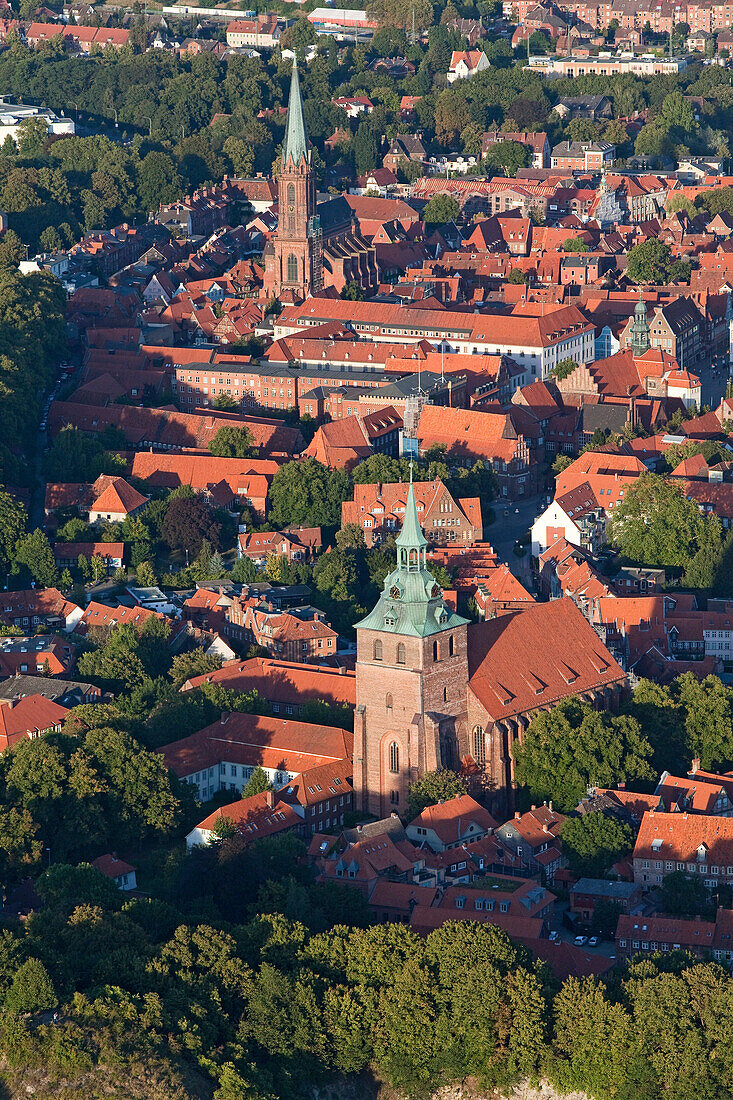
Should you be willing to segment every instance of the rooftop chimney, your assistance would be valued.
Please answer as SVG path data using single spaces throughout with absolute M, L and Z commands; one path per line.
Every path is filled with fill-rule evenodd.
M 551 813 L 553 810 L 553 804 L 551 799 L 548 804 L 548 808 L 550 811 Z
M 514 817 L 516 821 L 521 819 L 521 814 L 519 811 L 515 811 Z
M 700 769 L 700 758 L 693 758 L 691 765 L 691 774 L 696 774 Z
M 268 790 L 265 792 L 266 798 L 266 803 L 269 808 L 274 808 L 275 804 L 275 792 L 272 790 Z

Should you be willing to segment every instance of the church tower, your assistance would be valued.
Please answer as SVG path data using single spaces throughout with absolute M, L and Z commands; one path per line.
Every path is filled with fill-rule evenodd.
M 322 289 L 322 253 L 319 221 L 316 211 L 316 193 L 311 146 L 307 136 L 297 65 L 294 59 L 285 136 L 278 180 L 278 228 L 265 249 L 265 275 L 264 284 L 266 293 L 281 300 L 302 301 L 309 293 Z
M 650 338 L 650 327 L 647 320 L 647 312 L 640 292 L 639 300 L 635 308 L 634 315 L 634 320 L 631 327 L 631 349 L 634 357 L 642 356 L 651 347 Z
M 427 542 L 420 526 L 413 488 L 410 482 L 403 526 L 397 538 L 397 567 L 386 578 L 377 606 L 357 626 L 356 701 L 354 744 L 354 783 L 357 807 L 381 818 L 393 812 L 406 814 L 408 784 L 428 771 L 442 767 L 457 768 L 467 752 L 467 687 L 468 679 L 467 620 L 453 612 L 442 599 L 442 591 L 426 565 Z

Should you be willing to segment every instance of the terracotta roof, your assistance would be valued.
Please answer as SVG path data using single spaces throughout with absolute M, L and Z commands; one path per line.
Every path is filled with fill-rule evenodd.
M 511 819 L 498 828 L 500 833 L 504 830 L 515 830 L 532 849 L 548 843 L 548 835 L 552 837 L 559 835 L 565 817 L 548 806 L 542 805 L 522 814 L 518 813 Z
M 239 799 L 239 801 L 220 807 L 200 822 L 196 827 L 203 832 L 212 832 L 220 820 L 226 820 L 235 826 L 239 832 L 249 840 L 259 839 L 290 828 L 296 828 L 302 826 L 302 821 L 298 814 L 286 803 L 276 799 L 273 806 L 269 806 L 268 791 Z
M 182 687 L 182 691 L 194 689 L 205 683 L 217 683 L 228 689 L 241 692 L 255 690 L 270 701 L 298 705 L 310 699 L 323 699 L 326 703 L 354 707 L 356 698 L 355 673 L 348 669 L 312 664 L 299 664 L 262 657 L 256 657 L 246 661 L 235 661 L 225 665 L 219 670 L 189 679 Z
M 472 626 L 469 633 L 469 687 L 495 721 L 521 713 L 530 713 L 570 696 L 625 680 L 625 674 L 581 612 L 570 599 L 564 598 L 547 603 L 536 603 L 519 612 L 515 612 Z
M 134 872 L 136 868 L 120 859 L 114 854 L 107 853 L 98 857 L 92 861 L 92 866 L 96 867 L 101 873 L 108 877 L 113 879 Z
M 475 839 L 477 830 L 483 832 L 492 832 L 497 823 L 486 810 L 467 793 L 432 806 L 427 807 L 408 824 L 410 829 L 422 828 L 434 832 L 442 843 L 448 845 Z
M 118 514 L 123 514 L 127 515 L 145 505 L 149 499 L 141 494 L 126 482 L 123 478 L 119 477 L 112 482 L 92 504 L 91 511 L 103 513 Z
M 3 703 L 0 707 L 0 751 L 7 749 L 30 734 L 36 734 L 62 725 L 68 713 L 68 709 L 40 694 L 34 694 L 23 697 L 13 704 Z
M 162 618 L 164 617 L 151 610 L 138 606 L 130 608 L 122 606 L 113 607 L 91 600 L 75 629 L 78 633 L 86 634 L 90 627 L 104 628 L 130 624 L 141 626 L 152 617 Z
M 416 906 L 429 907 L 433 905 L 438 895 L 437 889 L 408 883 L 394 882 L 381 878 L 376 883 L 368 899 L 370 908 L 380 910 L 399 910 L 408 915 Z
M 419 906 L 413 910 L 410 920 L 410 927 L 420 935 L 427 935 L 449 921 L 462 920 L 471 920 L 494 925 L 502 929 L 512 938 L 531 943 L 539 941 L 543 931 L 544 920 L 536 918 L 515 916 L 495 910 L 490 912 L 461 909 L 448 909 Z
M 353 768 L 350 758 L 306 769 L 288 784 L 287 788 L 280 791 L 285 801 L 307 807 L 334 796 L 341 797 L 352 793 L 352 782 Z
M 633 854 L 634 859 L 667 860 L 694 864 L 733 865 L 733 818 L 706 816 L 684 813 L 660 813 L 649 810 L 643 817 Z
M 224 761 L 252 765 L 260 765 L 299 774 L 306 769 L 352 757 L 353 735 L 347 731 L 333 727 L 247 714 L 222 714 L 221 720 L 186 738 L 162 747 L 160 751 L 168 768 L 181 778 Z

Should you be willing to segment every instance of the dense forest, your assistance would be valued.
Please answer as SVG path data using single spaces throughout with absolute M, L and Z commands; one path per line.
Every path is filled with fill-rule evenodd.
M 402 924 L 368 926 L 361 897 L 346 887 L 316 887 L 303 869 L 301 842 L 287 838 L 261 841 L 242 851 L 241 840 L 223 840 L 218 848 L 187 856 L 175 850 L 156 871 L 159 897 L 125 901 L 115 886 L 90 867 L 52 866 L 37 883 L 45 907 L 22 927 L 0 931 L 0 1079 L 11 1089 L 28 1084 L 36 1096 L 243 1100 L 303 1100 L 316 1085 L 362 1075 L 355 1095 L 370 1096 L 372 1074 L 411 1097 L 425 1096 L 441 1083 L 473 1077 L 486 1089 L 546 1075 L 560 1090 L 582 1089 L 598 1100 L 688 1100 L 692 1096 L 723 1100 L 733 1092 L 733 979 L 723 967 L 675 953 L 630 964 L 607 981 L 569 979 L 562 985 L 495 926 L 468 921 L 449 923 L 423 940 Z

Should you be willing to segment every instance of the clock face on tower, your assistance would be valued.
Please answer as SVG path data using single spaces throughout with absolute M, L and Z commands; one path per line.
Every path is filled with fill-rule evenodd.
M 390 590 L 390 597 L 393 599 L 399 599 L 401 595 L 400 589 L 397 585 L 393 585 Z

